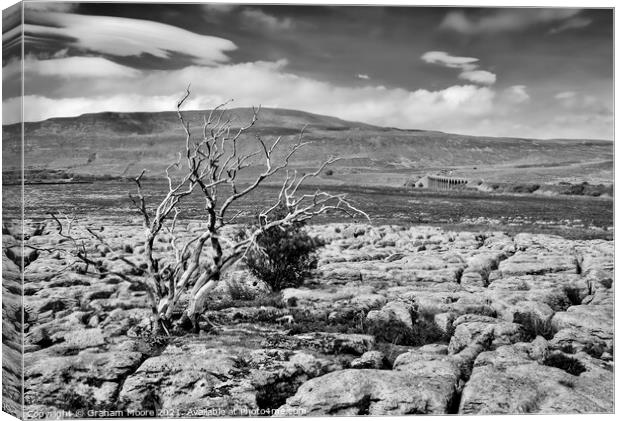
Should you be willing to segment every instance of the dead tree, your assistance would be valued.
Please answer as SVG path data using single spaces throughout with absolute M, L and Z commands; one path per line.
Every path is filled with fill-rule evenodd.
M 184 147 L 177 160 L 165 169 L 168 190 L 164 198 L 152 208 L 147 204 L 142 183 L 145 170 L 134 180 L 137 187 L 137 194 L 129 196 L 142 218 L 145 232 L 143 257 L 147 264 L 143 278 L 152 311 L 151 325 L 155 332 L 162 328 L 167 332 L 173 321 L 190 324 L 198 329 L 198 317 L 204 309 L 206 300 L 224 273 L 242 258 L 252 248 L 259 249 L 257 240 L 263 231 L 275 227 L 286 227 L 296 222 L 308 220 L 318 215 L 333 211 L 342 212 L 348 215 L 368 217 L 366 213 L 352 205 L 345 196 L 319 191 L 312 194 L 300 194 L 300 188 L 307 180 L 320 174 L 326 166 L 336 162 L 336 158 L 328 159 L 315 172 L 301 175 L 286 168 L 297 151 L 310 143 L 303 141 L 303 129 L 296 141 L 279 162 L 275 162 L 274 153 L 278 147 L 281 137 L 269 144 L 258 135 L 254 136 L 256 151 L 243 154 L 239 146 L 241 139 L 248 141 L 247 131 L 258 122 L 260 108 L 254 109 L 251 120 L 247 125 L 235 129 L 220 105 L 205 116 L 199 136 L 193 136 L 191 125 L 185 118 L 181 110 L 190 93 L 189 87 L 177 105 L 177 115 L 185 134 Z M 261 184 L 283 170 L 286 171 L 277 199 L 259 212 L 260 225 L 241 240 L 234 242 L 221 237 L 222 227 L 235 221 L 240 213 L 229 217 L 229 211 L 234 204 L 259 188 Z M 183 200 L 196 191 L 204 198 L 204 217 L 207 226 L 203 231 L 182 241 L 175 233 Z M 154 255 L 154 243 L 163 232 L 171 234 L 175 258 L 166 261 Z M 248 185 L 240 186 L 239 175 L 257 159 L 262 161 L 263 170 Z M 77 257 L 89 266 L 94 262 L 86 256 L 84 246 L 75 243 L 78 250 Z M 183 296 L 189 296 L 189 300 L 181 309 L 181 318 L 175 318 Z M 285 206 L 288 212 L 285 216 L 275 217 L 278 206 Z M 96 232 L 88 231 L 98 242 L 105 242 Z

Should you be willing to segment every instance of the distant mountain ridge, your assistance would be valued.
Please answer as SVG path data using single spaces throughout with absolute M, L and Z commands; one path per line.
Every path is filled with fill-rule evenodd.
M 342 156 L 333 171 L 334 177 L 323 177 L 324 182 L 400 185 L 406 178 L 440 170 L 453 171 L 467 177 L 482 175 L 488 178 L 488 170 L 497 173 L 500 179 L 503 173 L 526 178 L 536 169 L 546 168 L 544 176 L 560 179 L 578 173 L 590 178 L 606 178 L 613 161 L 613 142 L 604 140 L 536 139 L 471 136 L 423 130 L 405 130 L 347 121 L 333 117 L 286 109 L 262 108 L 256 126 L 242 139 L 241 148 L 248 151 L 256 149 L 255 134 L 270 142 L 281 135 L 282 154 L 294 143 L 305 126 L 304 139 L 314 142 L 311 146 L 299 152 L 292 166 L 300 169 L 314 167 L 330 156 Z M 26 167 L 31 169 L 64 170 L 80 174 L 121 176 L 137 173 L 144 167 L 155 175 L 174 160 L 184 141 L 183 130 L 175 112 L 134 112 L 128 113 L 105 112 L 64 118 L 54 118 L 40 122 L 25 123 Z M 3 169 L 13 169 L 19 154 L 20 124 L 3 126 Z M 235 108 L 227 111 L 236 128 L 251 121 L 252 110 L 248 108 Z M 203 117 L 208 111 L 184 111 L 184 117 L 192 124 L 194 135 L 199 135 Z

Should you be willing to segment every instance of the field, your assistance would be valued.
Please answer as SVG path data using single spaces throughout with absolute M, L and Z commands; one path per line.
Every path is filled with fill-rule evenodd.
M 553 196 L 493 194 L 474 192 L 437 192 L 397 188 L 343 187 L 334 186 L 326 188 L 333 193 L 345 193 L 354 204 L 367 211 L 374 224 L 419 225 L 430 225 L 469 230 L 496 230 L 512 232 L 536 232 L 560 234 L 568 238 L 613 238 L 613 201 L 608 198 L 569 196 Z M 49 212 L 62 213 L 85 218 L 94 217 L 110 217 L 119 218 L 119 223 L 126 225 L 132 216 L 137 217 L 127 193 L 134 193 L 135 185 L 131 182 L 108 181 L 82 184 L 64 184 L 26 185 L 25 190 L 25 213 L 35 220 L 49 218 Z M 238 222 L 250 222 L 256 208 L 273 202 L 279 191 L 277 186 L 265 186 L 261 191 L 247 197 L 233 212 L 243 211 Z M 5 215 L 15 214 L 18 210 L 19 186 L 4 186 L 3 197 Z M 189 219 L 199 219 L 203 203 L 199 195 L 193 195 L 188 200 L 181 217 Z M 160 181 L 149 180 L 144 183 L 148 203 L 156 203 L 162 196 L 166 185 Z M 344 221 L 341 215 L 332 214 L 316 219 L 317 223 Z M 306 192 L 311 193 L 315 191 L 314 187 L 308 186 Z

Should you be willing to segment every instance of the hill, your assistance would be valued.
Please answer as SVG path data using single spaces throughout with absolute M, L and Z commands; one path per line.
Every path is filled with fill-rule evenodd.
M 282 135 L 281 150 L 285 151 L 296 141 L 301 129 L 306 126 L 304 138 L 314 143 L 298 153 L 292 166 L 301 170 L 315 167 L 331 155 L 345 158 L 335 165 L 329 175 L 324 175 L 318 182 L 363 185 L 402 185 L 407 180 L 433 171 L 448 170 L 458 175 L 494 181 L 552 182 L 565 181 L 612 182 L 613 158 L 613 143 L 609 141 L 553 139 L 546 140 L 468 136 L 431 131 L 386 128 L 293 110 L 262 108 L 257 125 L 242 139 L 241 148 L 247 151 L 256 149 L 254 135 L 258 134 L 269 142 Z M 107 112 L 68 118 L 55 118 L 44 121 L 25 124 L 25 167 L 30 170 L 59 170 L 86 175 L 132 176 L 146 168 L 151 176 L 158 176 L 168 164 L 174 160 L 184 141 L 184 134 L 175 112 L 145 113 L 124 113 Z M 11 170 L 19 160 L 20 125 L 3 125 L 3 171 Z M 236 108 L 227 111 L 236 128 L 251 119 L 251 109 Z M 198 136 L 205 111 L 188 111 L 184 114 Z M 256 167 L 250 169 L 250 173 L 260 170 Z

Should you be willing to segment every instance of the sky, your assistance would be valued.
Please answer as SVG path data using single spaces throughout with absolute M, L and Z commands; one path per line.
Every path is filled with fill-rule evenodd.
M 474 135 L 547 138 L 613 139 L 613 13 L 611 9 L 394 7 L 367 6 L 280 6 L 197 4 L 58 3 L 25 3 L 25 121 L 33 121 L 105 111 L 172 111 L 188 83 L 192 93 L 186 109 L 208 109 L 232 99 L 231 108 L 257 105 L 295 109 L 378 125 L 409 129 L 423 129 Z M 19 80 L 21 68 L 18 44 L 19 29 L 12 30 L 5 15 L 3 34 L 3 125 L 19 121 Z

